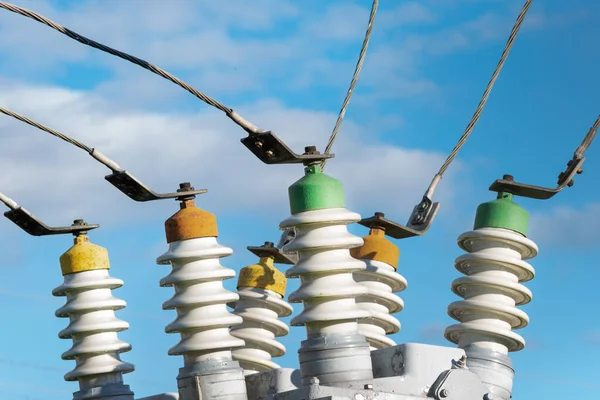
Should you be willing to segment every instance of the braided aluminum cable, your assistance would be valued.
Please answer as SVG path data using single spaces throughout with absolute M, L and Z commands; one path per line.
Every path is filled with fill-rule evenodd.
M 527 0 L 517 18 L 498 63 L 488 83 L 474 114 L 461 137 L 433 179 L 427 191 L 428 194 L 432 194 L 440 181 L 442 176 L 462 148 L 473 131 L 479 119 L 495 83 L 507 58 L 526 15 L 533 0 Z
M 64 134 L 30 119 L 13 111 L 0 107 L 0 113 L 10 116 L 21 121 L 39 129 L 46 132 L 67 142 L 75 146 L 88 152 L 88 153 L 92 153 L 94 149 Z
M 359 56 L 351 82 L 335 125 L 325 150 L 325 154 L 329 154 L 332 148 L 344 118 L 348 106 L 362 68 L 368 47 L 369 42 L 374 21 L 378 6 L 378 0 L 374 0 L 372 5 L 368 25 L 365 36 Z M 321 164 L 321 170 L 324 170 L 327 159 L 324 159 Z
M 249 133 L 258 133 L 262 131 L 251 123 L 247 121 L 233 110 L 204 94 L 168 72 L 144 60 L 102 44 L 81 35 L 30 10 L 5 2 L 0 2 L 0 8 L 4 9 L 29 18 L 48 26 L 65 35 L 83 44 L 100 50 L 140 66 L 176 84 L 207 104 L 220 110 L 226 114 L 229 118 Z

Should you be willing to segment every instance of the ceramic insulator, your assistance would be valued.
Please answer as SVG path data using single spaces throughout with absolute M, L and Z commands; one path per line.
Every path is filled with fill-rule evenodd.
M 293 309 L 288 303 L 284 301 L 281 295 L 270 290 L 259 288 L 242 287 L 237 291 L 240 300 L 236 303 L 234 313 L 243 318 L 243 323 L 232 328 L 230 334 L 245 341 L 245 348 L 233 350 L 233 359 L 238 361 L 244 370 L 244 376 L 281 367 L 272 361 L 272 357 L 279 357 L 284 355 L 286 351 L 285 347 L 274 338 L 288 335 L 289 327 L 278 318 L 291 315 Z
M 407 281 L 402 275 L 398 274 L 392 266 L 381 261 L 373 260 L 363 260 L 367 266 L 367 270 L 354 272 L 354 279 L 368 289 L 368 293 L 357 297 L 356 301 L 359 307 L 370 312 L 371 317 L 359 321 L 359 332 L 366 336 L 372 350 L 395 346 L 396 342 L 387 336 L 399 332 L 401 325 L 397 318 L 389 314 L 400 312 L 404 307 L 404 302 L 400 297 L 394 294 L 403 290 L 407 287 Z
M 126 301 L 113 297 L 111 290 L 123 286 L 123 281 L 110 276 L 108 270 L 92 270 L 64 275 L 64 283 L 53 290 L 53 296 L 67 296 L 66 304 L 55 312 L 56 317 L 71 319 L 69 325 L 58 334 L 61 339 L 73 339 L 73 346 L 61 356 L 64 360 L 76 360 L 76 367 L 63 377 L 68 381 L 78 381 L 82 390 L 107 384 L 122 382 L 122 374 L 131 372 L 135 369 L 133 365 L 120 360 L 119 354 L 131 350 L 131 345 L 118 339 L 118 332 L 129 329 L 129 324 L 115 317 L 115 311 L 126 307 Z
M 511 230 L 496 228 L 482 228 L 462 234 L 458 239 L 459 246 L 470 253 L 458 257 L 455 262 L 456 269 L 467 276 L 456 279 L 452 284 L 452 291 L 465 299 L 451 304 L 448 308 L 448 315 L 462 323 L 449 326 L 445 332 L 445 338 L 463 348 L 472 345 L 506 354 L 510 351 L 519 351 L 525 347 L 525 339 L 511 330 L 524 328 L 529 322 L 528 314 L 515 307 L 530 302 L 532 297 L 531 291 L 520 283 L 533 279 L 535 273 L 533 267 L 523 260 L 535 257 L 539 249 L 534 242 Z
M 347 225 L 360 220 L 360 215 L 342 208 L 332 208 L 297 213 L 280 223 L 281 229 L 294 228 L 296 234 L 295 239 L 283 247 L 283 252 L 298 253 L 298 263 L 286 272 L 287 277 L 300 277 L 301 281 L 300 287 L 287 298 L 292 303 L 303 303 L 304 310 L 290 321 L 292 326 L 306 326 L 308 334 L 342 334 L 358 331 L 357 319 L 369 317 L 370 312 L 360 308 L 356 303 L 355 298 L 368 292 L 366 287 L 357 283 L 352 276 L 354 272 L 366 269 L 365 263 L 350 256 L 349 249 L 363 245 L 363 239 L 348 232 Z
M 232 359 L 232 349 L 244 347 L 244 341 L 231 335 L 229 328 L 242 323 L 242 317 L 232 314 L 225 304 L 238 301 L 239 297 L 236 293 L 226 290 L 223 286 L 223 280 L 235 277 L 235 271 L 220 265 L 220 258 L 232 255 L 232 249 L 218 244 L 216 237 L 205 237 L 171 242 L 168 251 L 157 259 L 157 264 L 171 264 L 172 272 L 160 281 L 162 287 L 173 286 L 176 294 L 162 305 L 164 310 L 177 310 L 177 318 L 164 329 L 168 333 L 181 333 L 181 341 L 169 350 L 169 355 L 183 355 L 185 367 L 210 359 Z

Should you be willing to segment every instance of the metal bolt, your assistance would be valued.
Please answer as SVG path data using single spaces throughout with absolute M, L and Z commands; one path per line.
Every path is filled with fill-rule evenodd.
M 422 214 L 417 214 L 414 219 L 417 222 L 422 222 L 424 218 Z
M 73 224 L 74 226 L 85 225 L 85 223 L 83 219 L 77 219 L 75 220 L 74 220 Z
M 582 174 L 583 172 L 583 168 L 579 168 L 576 172 L 578 174 Z
M 374 216 L 376 217 L 383 218 L 385 217 L 385 214 L 382 212 L 375 212 Z
M 483 399 L 486 400 L 494 400 L 494 397 L 492 393 L 488 393 L 484 395 Z
M 371 384 L 365 384 L 364 387 L 364 389 L 369 390 L 373 390 L 373 385 Z
M 448 390 L 444 389 L 442 389 L 439 394 L 441 398 L 445 398 L 448 397 L 449 393 Z
M 305 153 L 308 154 L 315 153 L 316 151 L 316 146 L 306 146 L 305 149 Z
M 570 180 L 567 184 L 568 187 L 572 187 L 574 185 L 574 181 L 572 180 Z
M 310 384 L 313 385 L 319 385 L 320 382 L 318 378 L 316 377 L 312 377 L 310 380 Z
M 419 205 L 419 209 L 421 210 L 425 210 L 427 208 L 428 204 L 425 202 L 421 202 Z
M 510 181 L 514 181 L 514 177 L 512 175 L 506 174 L 504 175 L 503 176 L 503 180 Z
M 274 247 L 274 243 L 272 242 L 267 241 L 267 242 L 264 243 L 263 247 L 267 247 L 269 248 Z
M 268 150 L 267 152 L 266 150 L 266 154 L 268 157 L 272 157 L 274 156 L 274 152 L 272 150 Z
M 261 141 L 258 141 L 254 142 L 254 145 L 258 148 L 262 148 L 263 146 L 263 142 Z

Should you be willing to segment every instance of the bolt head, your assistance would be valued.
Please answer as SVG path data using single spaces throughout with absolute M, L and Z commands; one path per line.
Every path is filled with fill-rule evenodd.
M 320 382 L 318 378 L 316 377 L 312 377 L 310 380 L 310 384 L 313 385 L 319 385 Z
M 272 157 L 274 156 L 274 152 L 272 150 L 268 150 L 267 152 L 266 150 L 266 154 L 268 157 Z
M 445 398 L 448 397 L 449 393 L 447 389 L 442 389 L 440 392 L 440 396 L 441 398 Z
M 574 185 L 574 181 L 572 180 L 570 180 L 567 184 L 568 187 L 572 187 Z

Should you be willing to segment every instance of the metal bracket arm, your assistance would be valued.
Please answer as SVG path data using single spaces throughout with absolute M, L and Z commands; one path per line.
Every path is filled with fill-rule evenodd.
M 312 153 L 299 154 L 295 153 L 280 139 L 271 131 L 252 134 L 240 140 L 251 152 L 265 164 L 306 164 L 319 162 L 323 160 L 333 158 L 335 154 L 320 154 L 316 152 Z
M 142 202 L 164 199 L 173 199 L 185 196 L 191 196 L 206 193 L 207 189 L 194 190 L 193 188 L 178 192 L 161 194 L 153 191 L 132 175 L 127 171 L 122 168 L 115 162 L 97 150 L 93 149 L 89 154 L 95 159 L 113 171 L 112 174 L 105 176 L 105 179 L 127 196 L 135 201 Z
M 248 246 L 247 249 L 254 254 L 259 257 L 272 257 L 275 263 L 293 265 L 294 263 L 288 256 L 284 254 L 271 242 L 265 242 L 264 246 Z
M 417 236 L 421 236 L 427 232 L 431 225 L 439 209 L 439 203 L 435 203 L 425 195 L 422 201 L 414 207 L 413 211 L 406 225 L 402 225 L 393 221 L 386 219 L 383 213 L 377 213 L 372 217 L 360 220 L 359 224 L 370 228 L 376 226 L 384 229 L 386 235 L 396 239 L 402 239 Z
M 175 199 L 184 196 L 191 196 L 206 193 L 206 189 L 184 191 L 180 192 L 160 194 L 153 191 L 124 169 L 119 171 L 116 171 L 109 175 L 105 176 L 105 179 L 130 198 L 136 201 L 141 202 L 151 201 L 165 199 Z
M 575 157 L 567 163 L 567 167 L 565 171 L 560 173 L 558 179 L 558 186 L 555 188 L 550 188 L 515 182 L 511 175 L 506 175 L 501 179 L 496 180 L 489 188 L 490 191 L 499 192 L 506 192 L 515 195 L 528 198 L 544 200 L 549 199 L 561 191 L 567 186 L 571 187 L 574 183 L 573 179 L 576 174 L 581 174 L 583 171 L 582 165 L 586 157 Z
M 30 212 L 19 205 L 11 199 L 1 194 L 0 195 L 0 200 L 11 210 L 4 213 L 4 216 L 14 223 L 27 233 L 33 236 L 44 236 L 62 234 L 74 234 L 85 233 L 100 226 L 97 224 L 89 225 L 81 220 L 76 220 L 72 226 L 64 227 L 49 227 L 32 215 Z

